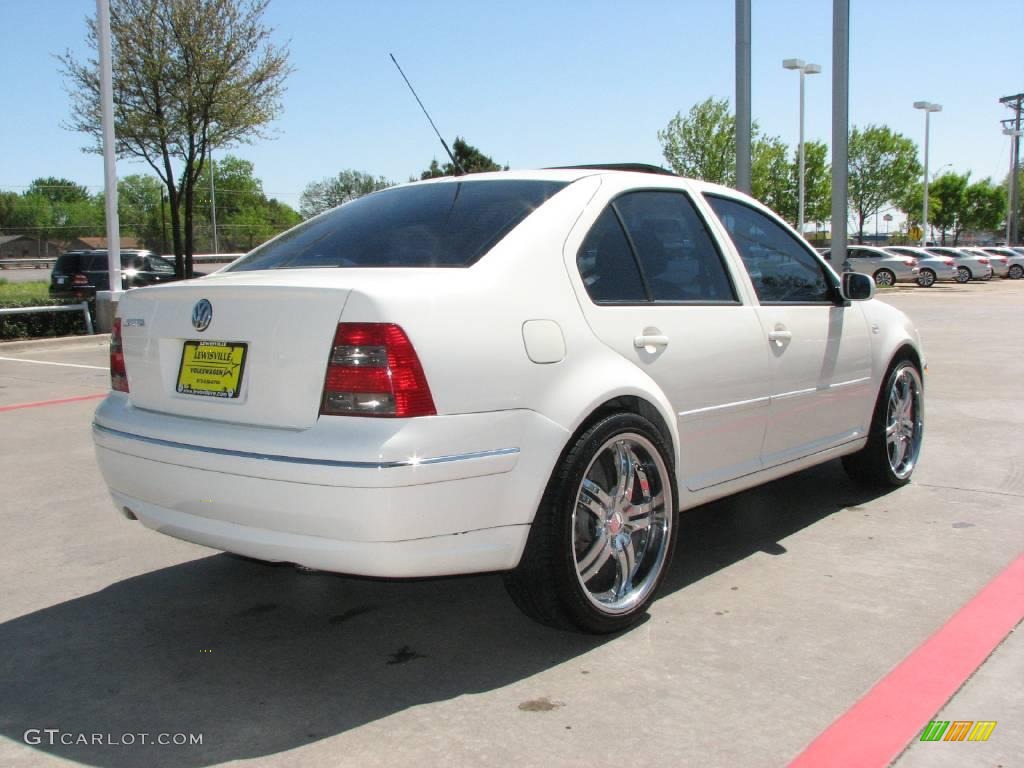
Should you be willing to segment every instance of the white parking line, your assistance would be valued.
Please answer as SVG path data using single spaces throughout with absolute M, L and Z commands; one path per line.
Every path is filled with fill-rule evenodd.
M 108 366 L 99 366 L 79 364 L 62 363 L 58 362 L 34 360 L 18 358 L 4 357 L 0 357 L 0 361 L 31 363 L 46 365 L 69 367 L 100 370 L 108 370 Z

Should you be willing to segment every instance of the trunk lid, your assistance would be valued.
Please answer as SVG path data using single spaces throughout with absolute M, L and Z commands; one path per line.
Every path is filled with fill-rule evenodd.
M 334 334 L 349 294 L 338 269 L 227 273 L 158 287 L 135 289 L 122 295 L 118 311 L 132 404 L 137 407 L 181 416 L 281 428 L 304 429 L 314 425 L 318 416 L 327 360 Z M 194 311 L 203 300 L 209 304 L 209 318 L 197 313 L 198 326 L 193 320 Z

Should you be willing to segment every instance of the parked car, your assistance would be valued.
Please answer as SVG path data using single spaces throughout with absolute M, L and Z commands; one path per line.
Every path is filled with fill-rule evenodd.
M 916 258 L 918 265 L 918 284 L 923 287 L 931 287 L 936 281 L 956 281 L 958 274 L 956 263 L 951 257 L 935 255 L 922 248 L 907 246 L 889 246 L 882 249 L 896 256 Z
M 920 274 L 916 258 L 888 253 L 883 248 L 854 245 L 848 245 L 847 250 L 847 262 L 852 271 L 871 276 L 877 286 L 892 286 L 899 282 L 907 282 L 916 283 Z M 831 262 L 831 250 L 827 250 L 823 256 Z
M 957 283 L 966 283 L 972 280 L 990 280 L 993 273 L 989 258 L 960 248 L 946 247 L 930 247 L 925 250 L 937 255 L 951 258 L 956 262 L 958 273 Z
M 1021 279 L 1024 275 L 1024 249 L 1020 248 L 1000 247 L 987 247 L 982 249 L 994 257 L 1002 257 L 1006 259 L 1007 267 L 1007 272 L 1006 276 L 1010 279 Z
M 58 258 L 52 271 L 49 295 L 55 298 L 74 298 L 88 300 L 93 299 L 97 290 L 110 290 L 108 252 L 104 249 L 67 251 Z M 173 263 L 147 250 L 124 249 L 120 252 L 122 275 L 122 286 L 126 289 L 172 281 L 176 279 Z M 196 277 L 204 276 L 197 272 Z
M 782 218 L 736 190 L 668 175 L 594 167 L 477 174 L 402 185 L 365 196 L 305 222 L 208 278 L 128 291 L 121 300 L 111 339 L 111 392 L 96 411 L 93 430 L 99 464 L 117 510 L 159 532 L 254 558 L 372 577 L 421 577 L 501 570 L 513 600 L 530 616 L 550 625 L 601 633 L 629 627 L 651 603 L 673 556 L 680 511 L 841 456 L 852 476 L 888 488 L 910 481 L 923 436 L 923 360 L 918 333 L 905 314 L 873 298 L 873 282 L 861 274 L 837 275 Z
M 980 247 L 967 246 L 960 249 L 981 257 L 988 258 L 991 266 L 994 277 L 1007 278 L 1009 269 L 1009 258 L 1003 255 L 994 255 L 988 252 L 988 250 Z

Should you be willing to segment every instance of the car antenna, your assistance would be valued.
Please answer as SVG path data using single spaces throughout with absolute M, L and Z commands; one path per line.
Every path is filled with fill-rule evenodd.
M 388 53 L 391 59 L 400 73 L 434 130 L 437 135 L 456 170 L 455 176 L 467 174 L 465 170 L 456 158 L 443 138 L 416 92 L 392 53 Z

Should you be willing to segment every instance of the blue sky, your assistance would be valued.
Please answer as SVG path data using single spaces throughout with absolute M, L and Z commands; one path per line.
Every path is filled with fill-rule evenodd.
M 461 135 L 500 162 L 519 168 L 601 161 L 663 162 L 656 134 L 674 114 L 709 96 L 734 97 L 734 2 L 730 0 L 548 2 L 408 2 L 320 0 L 271 0 L 267 18 L 279 42 L 289 42 L 294 67 L 274 139 L 232 149 L 233 153 L 252 161 L 267 193 L 295 206 L 304 185 L 349 167 L 403 181 L 444 153 L 387 55 L 394 52 L 447 139 Z M 930 169 L 951 168 L 1002 181 L 1009 167 L 1009 143 L 998 122 L 1011 114 L 997 98 L 1024 91 L 1024 67 L 1019 36 L 1024 20 L 1024 4 L 1016 0 L 975 0 L 969 3 L 940 0 L 851 0 L 850 120 L 852 124 L 884 123 L 922 143 L 925 119 L 911 102 L 925 99 L 943 104 L 945 110 L 932 118 Z M 99 190 L 103 182 L 101 157 L 80 152 L 85 138 L 60 127 L 70 108 L 54 55 L 68 49 L 86 56 L 84 18 L 96 12 L 94 0 L 0 0 L 0 29 L 4 29 L 4 119 L 0 121 L 0 188 L 17 190 L 39 176 L 64 176 Z M 822 64 L 825 72 L 807 79 L 807 138 L 829 140 L 831 135 L 831 1 L 753 0 L 753 114 L 765 131 L 796 145 L 798 130 L 798 75 L 782 69 L 781 59 L 795 57 Z M 147 172 L 142 164 L 120 161 L 119 174 Z

